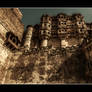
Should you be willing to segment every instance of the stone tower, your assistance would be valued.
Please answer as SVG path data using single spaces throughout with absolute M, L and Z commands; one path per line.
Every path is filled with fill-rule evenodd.
M 41 18 L 40 31 L 41 45 L 41 47 L 47 47 L 48 45 L 48 41 L 51 35 L 51 26 L 52 28 L 51 23 L 51 17 L 47 15 L 43 15 Z
M 24 45 L 24 49 L 28 51 L 29 50 L 30 50 L 31 41 L 32 37 L 33 30 L 34 30 L 32 26 L 30 25 L 28 25 L 26 29 L 26 35 Z

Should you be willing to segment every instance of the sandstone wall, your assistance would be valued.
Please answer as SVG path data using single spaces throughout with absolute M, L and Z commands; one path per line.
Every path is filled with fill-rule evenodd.
M 4 39 L 3 41 L 0 37 L 0 84 L 3 84 L 4 83 L 7 72 L 8 67 L 9 67 L 10 61 L 11 55 L 12 57 L 12 52 L 8 49 L 6 49 L 8 48 L 4 46 Z
M 15 8 L 11 9 L 13 8 L 0 8 L 0 84 L 6 83 L 5 82 L 6 77 L 7 73 L 7 70 L 10 64 L 10 62 L 12 62 L 11 58 L 13 55 L 13 53 L 9 50 L 11 49 L 7 49 L 9 48 L 5 46 L 6 37 L 6 33 L 11 31 L 12 32 L 13 32 L 15 36 L 19 36 L 18 37 L 21 42 L 24 30 L 24 26 L 21 21 L 22 15 L 20 11 L 18 10 L 20 9 Z
M 10 8 L 0 8 L 0 24 L 1 24 L 8 30 L 6 31 L 10 31 L 13 32 L 17 37 L 18 35 L 19 40 L 21 41 L 23 34 L 24 30 L 24 26 L 21 21 L 16 15 L 16 13 L 14 13 L 14 11 Z
M 88 81 L 86 77 L 86 73 L 87 69 L 86 70 L 87 64 L 85 58 L 83 54 L 76 50 L 72 52 L 62 50 L 56 49 L 58 50 L 51 48 L 47 51 L 43 49 L 42 49 L 38 51 L 34 49 L 29 52 L 25 53 L 20 52 L 14 53 L 12 58 L 11 59 L 9 67 L 7 70 L 7 74 L 4 83 L 9 84 L 7 83 L 16 84 L 48 84 L 54 84 L 75 83 L 87 83 L 92 81 Z

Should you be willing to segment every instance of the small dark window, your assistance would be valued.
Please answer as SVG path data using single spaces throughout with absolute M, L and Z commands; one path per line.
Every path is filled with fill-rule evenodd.
M 10 34 L 10 39 L 12 39 L 13 38 Z
M 58 31 L 61 32 L 61 30 Z
M 47 25 L 45 24 L 44 24 L 45 26 Z
M 63 24 L 63 22 L 60 23 Z
M 57 17 L 60 18 L 60 17 L 61 16 Z
M 50 32 L 47 33 L 50 34 Z
M 49 25 L 48 25 L 49 27 L 51 26 Z
M 50 17 L 49 20 L 50 21 L 51 21 Z
M 82 32 L 82 28 L 80 31 Z
M 61 18 L 64 18 L 64 16 L 61 16 Z
M 11 40 L 15 43 L 16 42 L 16 38 L 14 38 Z
M 81 22 L 78 23 L 81 24 Z
M 80 18 L 80 16 L 77 17 Z
M 45 31 L 42 32 L 45 33 Z

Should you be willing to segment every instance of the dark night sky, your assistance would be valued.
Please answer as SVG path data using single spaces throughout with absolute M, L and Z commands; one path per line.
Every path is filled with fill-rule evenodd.
M 21 11 L 23 15 L 22 22 L 24 23 L 25 27 L 28 25 L 33 25 L 41 23 L 40 22 L 40 18 L 42 14 L 46 14 L 47 13 L 52 16 L 53 15 L 57 15 L 57 14 L 62 12 L 71 15 L 69 14 L 77 13 L 81 13 L 84 17 L 86 22 L 92 22 L 92 8 L 20 8 Z

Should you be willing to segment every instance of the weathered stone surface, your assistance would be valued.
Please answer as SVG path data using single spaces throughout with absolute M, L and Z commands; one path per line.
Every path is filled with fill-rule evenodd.
M 83 83 L 83 82 L 86 83 L 87 81 L 85 76 L 86 68 L 86 62 L 85 60 L 85 64 L 83 58 L 85 57 L 77 54 L 73 55 L 72 54 L 69 58 L 67 57 L 61 57 L 60 53 L 59 55 L 50 56 L 50 58 L 48 58 L 48 52 L 46 52 L 42 57 L 41 54 L 41 50 L 38 54 L 34 55 L 32 53 L 28 55 L 25 55 L 21 53 L 19 56 L 18 54 L 16 60 L 15 57 L 16 57 L 15 54 L 12 58 L 12 61 L 8 69 L 7 77 L 5 81 L 5 83 L 19 83 L 17 84 L 24 83 L 22 84 L 27 83 L 31 83 L 35 84 L 34 83 L 42 84 L 46 83 L 44 84 L 53 83 Z
M 14 33 L 13 34 L 17 36 L 20 41 L 21 44 L 22 42 L 22 38 L 24 31 L 24 27 L 22 23 L 21 22 L 22 15 L 18 8 L 12 8 L 14 9 L 8 8 L 1 8 L 0 11 L 0 61 L 0 84 L 50 84 L 55 84 L 74 83 L 88 83 L 92 82 L 92 74 L 91 76 L 92 70 L 92 56 L 91 58 L 92 50 L 92 46 L 88 43 L 92 39 L 89 35 L 85 32 L 87 27 L 86 23 L 83 20 L 83 16 L 79 14 L 77 15 L 68 16 L 65 14 L 60 14 L 56 16 L 52 17 L 51 17 L 47 15 L 42 17 L 41 20 L 42 26 L 38 25 L 38 28 L 35 28 L 29 31 L 27 35 L 25 35 L 26 39 L 26 45 L 28 45 L 28 50 L 23 50 L 26 48 L 19 46 L 22 44 L 18 45 L 20 49 L 14 50 L 10 50 L 14 48 L 8 48 L 9 46 L 11 47 L 11 44 L 5 45 L 6 39 L 6 33 L 10 31 Z M 71 18 L 75 18 L 72 21 Z M 86 39 L 88 36 L 90 39 Z M 87 54 L 88 58 L 87 60 L 86 56 Z M 83 27 L 83 30 L 80 29 Z M 40 43 L 43 41 L 43 44 Z M 82 19 L 81 23 L 80 19 Z M 87 29 L 91 29 L 91 25 L 90 28 Z M 34 37 L 34 33 L 36 33 L 35 35 Z M 86 40 L 84 40 L 84 36 L 85 38 Z M 74 33 L 71 32 L 73 31 Z M 85 34 L 86 36 L 83 35 Z
M 18 20 L 18 18 L 13 11 L 14 10 L 10 8 L 0 8 L 0 22 L 8 31 L 12 31 L 17 37 L 18 35 L 19 40 L 21 41 L 23 34 L 24 30 L 24 26 L 21 21 L 19 18 Z M 14 9 L 15 11 L 16 9 L 17 8 Z M 19 11 L 18 9 L 17 13 Z M 3 36 L 5 36 L 4 34 Z
M 19 11 L 19 9 L 15 8 L 13 12 L 13 9 L 9 8 L 0 8 L 0 84 L 2 84 L 6 83 L 6 80 L 8 79 L 5 79 L 11 75 L 7 75 L 8 71 L 8 67 L 9 67 L 12 61 L 11 57 L 13 57 L 13 52 L 11 52 L 11 50 L 7 47 L 10 45 L 6 46 L 5 44 L 7 37 L 6 39 L 6 34 L 11 31 L 12 32 L 17 36 L 19 37 L 17 38 L 21 41 L 22 40 L 22 36 L 24 31 L 24 26 L 21 21 L 20 18 L 21 20 L 22 15 Z

